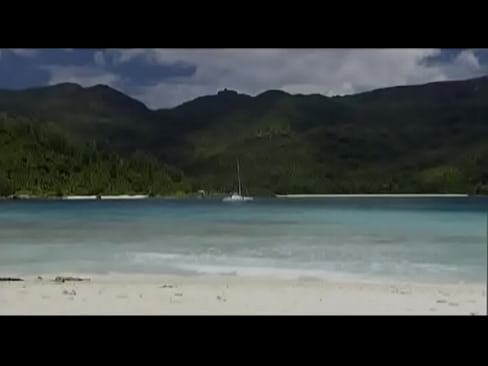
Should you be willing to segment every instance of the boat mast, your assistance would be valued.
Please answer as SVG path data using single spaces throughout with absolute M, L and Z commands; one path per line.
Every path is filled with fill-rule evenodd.
M 237 158 L 237 174 L 238 174 L 239 194 L 241 197 L 241 187 L 240 172 L 239 165 L 239 161 Z

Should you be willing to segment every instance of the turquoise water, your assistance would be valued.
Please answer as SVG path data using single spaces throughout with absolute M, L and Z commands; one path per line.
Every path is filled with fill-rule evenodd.
M 439 282 L 486 282 L 487 264 L 487 198 L 394 199 L 386 198 L 333 198 L 329 199 L 260 199 L 245 203 L 224 203 L 218 200 L 64 201 L 0 201 L 0 274 L 32 274 L 70 272 L 105 273 L 109 272 L 146 273 L 261 275 L 289 277 L 314 276 L 337 280 L 397 280 Z

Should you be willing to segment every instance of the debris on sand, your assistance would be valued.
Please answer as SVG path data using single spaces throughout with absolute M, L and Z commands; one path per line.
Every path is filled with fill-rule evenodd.
M 70 277 L 60 276 L 57 276 L 54 280 L 54 282 L 58 282 L 62 283 L 70 281 L 87 281 L 91 280 L 88 278 Z
M 225 297 L 221 296 L 217 296 L 217 300 L 221 302 L 226 302 L 227 300 Z
M 0 277 L 0 281 L 5 282 L 24 281 L 22 278 L 8 277 Z

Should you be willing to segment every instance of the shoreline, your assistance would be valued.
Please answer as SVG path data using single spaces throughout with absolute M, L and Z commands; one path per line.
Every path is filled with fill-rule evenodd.
M 474 195 L 464 194 L 287 194 L 285 195 L 277 195 L 274 197 L 281 198 L 353 198 L 362 198 L 375 197 L 382 198 L 380 197 L 391 198 L 431 198 L 454 197 L 479 197 Z
M 136 200 L 167 199 L 218 199 L 226 196 L 223 194 L 216 194 L 203 196 L 199 196 L 195 194 L 181 195 L 156 195 L 156 196 L 133 194 L 135 195 L 73 195 L 60 197 L 56 196 L 36 196 L 24 195 L 5 197 L 0 197 L 0 200 L 18 200 L 22 201 L 29 200 L 64 200 L 68 201 L 93 200 Z M 455 194 L 275 194 L 277 195 L 255 196 L 255 198 L 262 198 L 267 199 L 271 198 L 286 199 L 315 198 L 473 198 L 488 197 L 487 195 Z
M 188 276 L 172 275 L 124 274 L 79 274 L 80 277 L 89 281 L 53 281 L 57 275 L 23 276 L 24 281 L 0 282 L 0 314 L 140 314 L 168 315 L 175 314 L 198 315 L 249 315 L 253 314 L 338 315 L 486 315 L 486 284 L 429 284 L 407 283 L 390 284 L 353 282 L 338 282 L 309 277 L 290 279 L 263 277 L 245 277 L 214 275 Z M 78 277 L 75 273 L 65 275 Z
M 79 195 L 69 195 L 71 196 L 67 196 L 59 197 L 59 199 L 64 200 L 118 200 L 126 200 L 141 199 L 145 199 L 149 198 L 149 195 L 91 195 L 87 196 Z

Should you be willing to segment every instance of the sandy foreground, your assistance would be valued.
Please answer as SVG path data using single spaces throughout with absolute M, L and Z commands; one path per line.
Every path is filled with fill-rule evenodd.
M 245 315 L 249 314 L 266 315 L 475 315 L 487 315 L 486 285 L 436 285 L 404 284 L 400 285 L 382 284 L 336 283 L 311 278 L 295 279 L 248 278 L 228 276 L 177 277 L 173 276 L 141 275 L 76 275 L 91 281 L 56 283 L 53 275 L 40 278 L 36 276 L 24 277 L 22 282 L 0 282 L 0 315 L 12 314 L 109 315 L 169 315 L 173 314 L 190 315 Z

